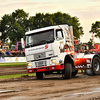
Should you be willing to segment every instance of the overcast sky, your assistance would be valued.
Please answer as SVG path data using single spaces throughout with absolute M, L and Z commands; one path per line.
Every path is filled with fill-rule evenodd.
M 100 21 L 100 0 L 0 0 L 0 17 L 1 17 L 5 14 L 11 14 L 13 12 L 18 9 L 22 9 L 26 12 L 29 13 L 29 16 L 34 16 L 35 14 L 40 12 L 41 13 L 54 13 L 60 11 L 63 13 L 67 13 L 74 17 L 75 16 L 77 16 L 78 17 L 82 27 L 83 27 L 83 30 L 85 34 L 84 35 L 81 39 L 82 42 L 88 42 L 91 36 L 91 34 L 89 32 L 91 28 L 92 23 L 95 23 L 96 21 Z M 99 42 L 99 39 L 95 38 L 95 42 Z

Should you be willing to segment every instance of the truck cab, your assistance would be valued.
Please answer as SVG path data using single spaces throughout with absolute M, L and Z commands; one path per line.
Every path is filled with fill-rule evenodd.
M 65 58 L 66 54 L 71 55 L 69 54 L 73 54 L 70 56 L 75 57 L 73 56 L 74 52 L 73 37 L 71 36 L 74 36 L 69 33 L 70 29 L 68 25 L 58 25 L 56 26 L 52 26 L 39 29 L 38 29 L 31 31 L 25 33 L 26 38 L 25 43 L 25 52 L 27 63 L 27 68 L 29 73 L 34 72 L 38 73 L 39 72 L 43 72 L 47 74 L 48 73 L 55 71 L 63 70 L 64 68 Z M 66 46 L 67 44 L 67 48 L 65 48 Z

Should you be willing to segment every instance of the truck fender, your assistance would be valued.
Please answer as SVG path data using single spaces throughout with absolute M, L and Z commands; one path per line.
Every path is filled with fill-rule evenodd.
M 82 57 L 84 58 L 91 58 L 91 59 L 96 55 L 98 54 L 96 54 L 87 54 Z M 98 55 L 98 56 L 99 56 L 100 55 Z
M 88 54 L 83 57 L 84 58 L 90 58 L 91 60 L 91 68 L 86 70 L 85 71 L 86 74 L 90 76 L 97 75 L 99 75 L 100 73 L 100 56 L 97 54 Z

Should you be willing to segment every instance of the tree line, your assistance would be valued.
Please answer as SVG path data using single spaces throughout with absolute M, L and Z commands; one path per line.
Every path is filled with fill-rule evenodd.
M 36 13 L 36 15 L 34 16 L 30 16 L 29 18 L 29 13 L 26 12 L 22 9 L 18 9 L 16 10 L 10 14 L 6 14 L 1 18 L 0 23 L 0 32 L 2 32 L 2 34 L 1 38 L 3 42 L 6 42 L 8 38 L 9 38 L 12 43 L 15 43 L 16 41 L 20 41 L 20 40 L 24 35 L 27 30 L 28 32 L 28 29 L 33 30 L 35 29 L 44 27 L 49 26 L 57 25 L 62 24 L 66 24 L 71 25 L 73 26 L 74 36 L 77 39 L 79 39 L 81 35 L 83 35 L 84 34 L 83 29 L 80 25 L 79 20 L 77 17 L 71 17 L 69 14 L 58 12 L 52 14 L 46 13 L 47 14 L 41 13 Z
M 57 12 L 52 14 L 46 13 L 47 14 L 41 13 L 36 13 L 36 15 L 34 16 L 29 16 L 29 13 L 26 12 L 22 9 L 18 9 L 16 10 L 10 14 L 6 14 L 3 16 L 2 17 L 0 21 L 0 32 L 2 32 L 1 40 L 4 42 L 6 42 L 8 38 L 10 39 L 11 43 L 15 44 L 16 41 L 20 41 L 21 39 L 24 35 L 27 30 L 28 32 L 28 29 L 33 30 L 38 28 L 42 28 L 43 27 L 56 25 L 63 24 L 68 24 L 70 27 L 72 24 L 73 28 L 73 31 L 75 39 L 80 39 L 80 36 L 84 35 L 83 28 L 80 24 L 79 21 L 79 17 L 78 19 L 75 15 L 75 17 L 73 17 L 70 15 L 66 13 Z M 93 23 L 92 25 L 93 29 L 95 25 Z M 91 33 L 93 31 L 94 33 L 94 30 L 91 29 Z M 99 34 L 98 32 L 97 34 Z M 100 22 L 99 23 L 100 25 Z

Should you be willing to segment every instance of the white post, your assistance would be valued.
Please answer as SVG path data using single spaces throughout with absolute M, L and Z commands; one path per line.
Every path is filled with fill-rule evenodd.
M 94 46 L 94 36 L 92 32 L 92 43 L 93 41 L 92 46 Z

